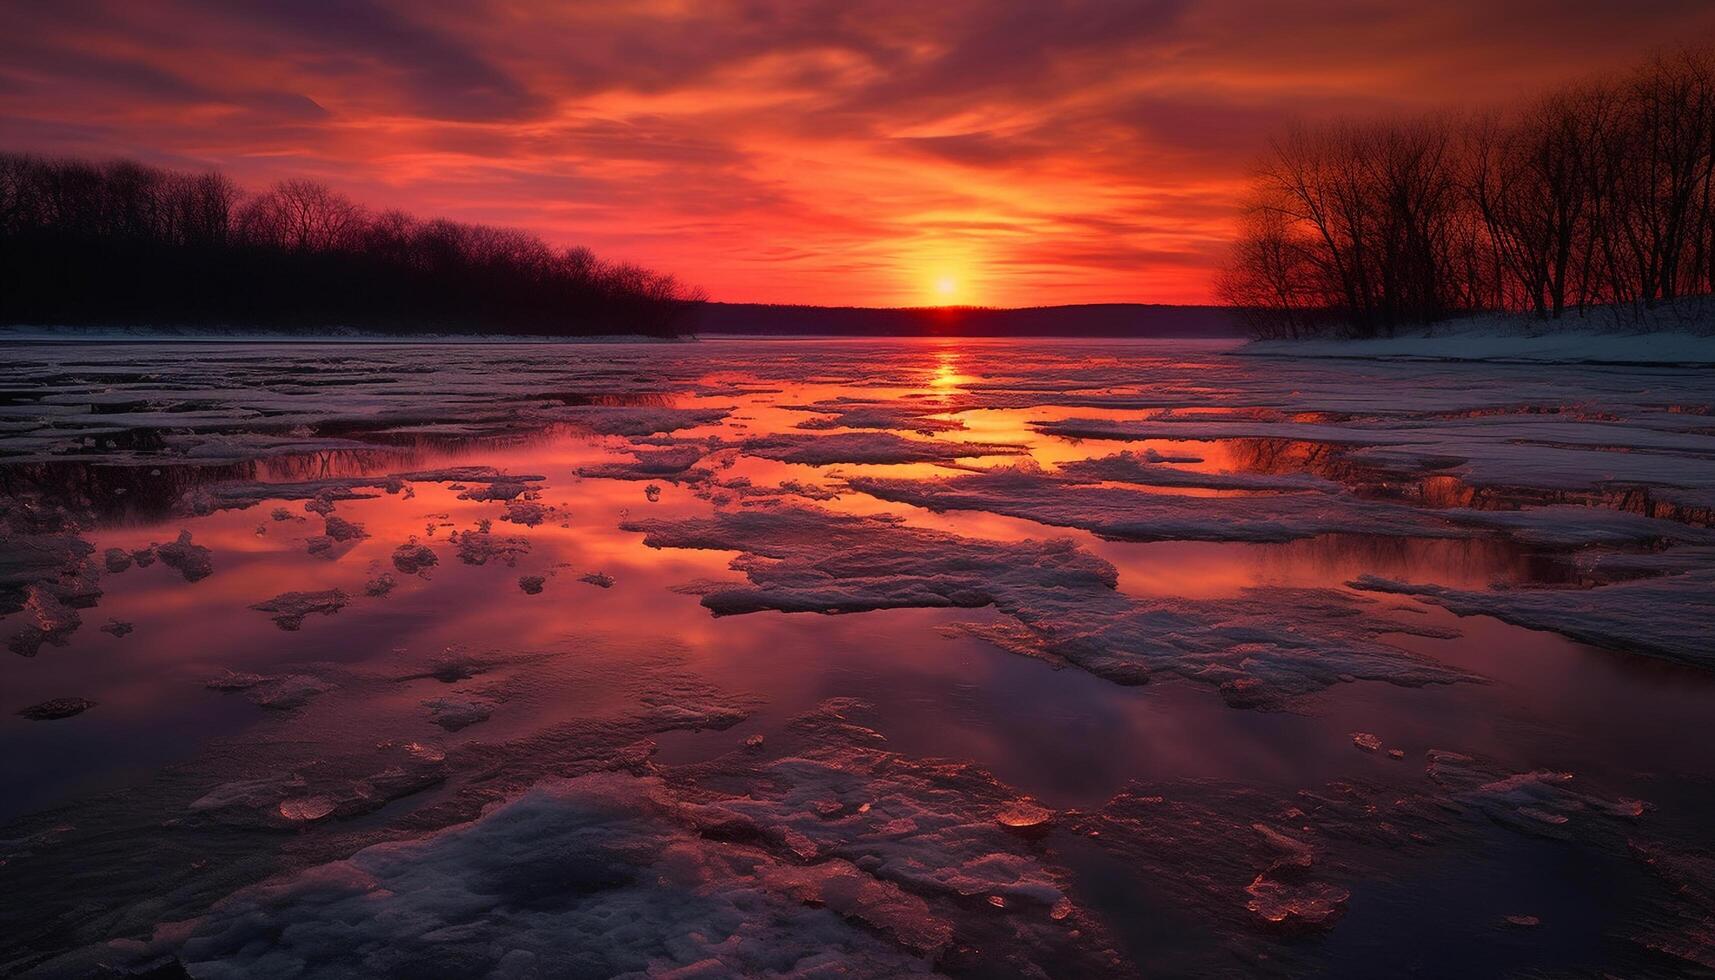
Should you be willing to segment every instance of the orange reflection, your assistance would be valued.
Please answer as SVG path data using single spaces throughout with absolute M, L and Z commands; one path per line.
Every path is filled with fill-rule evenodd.
M 972 379 L 959 372 L 959 353 L 951 348 L 944 348 L 936 352 L 936 362 L 929 380 L 929 385 L 932 393 L 943 397 Z

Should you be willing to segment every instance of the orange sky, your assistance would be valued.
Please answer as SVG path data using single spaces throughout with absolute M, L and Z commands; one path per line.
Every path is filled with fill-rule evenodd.
M 316 176 L 369 204 L 523 227 L 676 274 L 719 300 L 868 305 L 1207 302 L 1240 181 L 1267 133 L 1288 118 L 1490 103 L 1715 32 L 1715 4 L 1704 0 L 1355 0 L 1291 3 L 1262 0 L 1097 0 L 1067 3 L 839 0 L 598 0 L 580 3 L 426 0 L 62 0 L 0 7 L 0 147 L 56 153 L 133 156 L 172 166 L 219 166 L 253 188 L 284 176 Z

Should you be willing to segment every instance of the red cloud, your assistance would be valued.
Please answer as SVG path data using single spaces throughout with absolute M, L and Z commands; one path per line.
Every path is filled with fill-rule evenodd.
M 1232 193 L 1269 130 L 1291 116 L 1400 110 L 1516 92 L 1636 58 L 1642 51 L 1715 28 L 1715 9 L 1701 0 L 1641 0 L 1620 10 L 1606 3 L 1375 0 L 1284 5 L 1262 0 L 1080 0 L 904 4 L 883 0 L 733 0 L 707 3 L 421 4 L 392 0 L 176 0 L 146 5 L 83 0 L 0 9 L 0 116 L 9 149 L 136 157 L 177 166 L 218 165 L 252 186 L 298 174 L 322 179 L 371 204 L 528 227 L 551 238 L 670 271 L 726 300 L 892 305 L 933 301 L 936 279 L 957 278 L 965 301 L 1001 305 L 1107 301 L 1204 302 L 1230 226 Z

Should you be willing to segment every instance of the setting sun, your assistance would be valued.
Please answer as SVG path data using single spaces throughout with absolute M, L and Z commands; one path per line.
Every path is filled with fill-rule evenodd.
M 959 290 L 959 282 L 951 276 L 943 276 L 936 279 L 933 285 L 936 296 L 943 301 L 951 301 L 957 297 Z

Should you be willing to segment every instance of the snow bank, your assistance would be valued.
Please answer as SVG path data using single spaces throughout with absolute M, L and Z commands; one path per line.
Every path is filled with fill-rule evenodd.
M 1715 365 L 1715 305 L 1696 304 L 1646 312 L 1636 321 L 1602 309 L 1582 318 L 1571 318 L 1553 323 L 1513 316 L 1491 315 L 1457 320 L 1387 338 L 1253 341 L 1231 352 L 1242 356 L 1405 359 L 1547 363 Z

